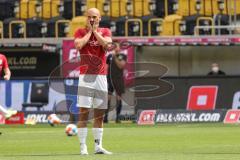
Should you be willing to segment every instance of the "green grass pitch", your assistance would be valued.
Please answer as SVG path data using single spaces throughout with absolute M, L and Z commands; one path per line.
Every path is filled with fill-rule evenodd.
M 103 143 L 105 148 L 113 152 L 113 155 L 93 155 L 93 138 L 91 130 L 89 128 L 88 141 L 88 150 L 91 155 L 85 156 L 79 155 L 79 143 L 77 137 L 67 137 L 64 132 L 64 125 L 53 127 L 47 125 L 25 126 L 0 126 L 0 131 L 3 133 L 0 136 L 0 160 L 82 160 L 154 160 L 240 160 L 240 125 L 209 124 L 173 124 L 150 126 L 138 126 L 135 124 L 109 124 L 105 126 Z

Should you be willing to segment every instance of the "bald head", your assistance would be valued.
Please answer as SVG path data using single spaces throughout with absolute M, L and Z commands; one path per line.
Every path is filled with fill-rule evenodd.
M 94 16 L 99 16 L 100 18 L 101 14 L 100 16 L 100 11 L 96 8 L 91 8 L 87 10 L 87 16 L 92 15 L 90 16 L 96 15 Z

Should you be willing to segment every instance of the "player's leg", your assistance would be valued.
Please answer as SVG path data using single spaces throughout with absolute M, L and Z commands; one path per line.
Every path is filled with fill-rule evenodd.
M 112 93 L 109 93 L 108 96 L 108 104 L 107 105 L 108 107 L 105 112 L 104 119 L 104 123 L 108 123 L 108 113 L 110 112 L 110 108 L 111 104 L 110 106 L 111 102 Z
M 4 116 L 8 113 L 7 109 L 6 109 L 0 105 L 0 112 L 4 114 Z
M 16 110 L 8 110 L 4 108 L 4 107 L 0 105 L 0 112 L 3 113 L 4 117 L 8 119 L 9 118 L 14 115 L 18 113 L 17 112 Z
M 80 108 L 79 115 L 78 128 L 78 134 L 80 145 L 80 152 L 82 155 L 86 155 L 88 154 L 86 142 L 88 131 L 87 124 L 89 112 L 90 109 L 88 108 Z
M 80 107 L 79 119 L 78 126 L 78 135 L 80 143 L 80 152 L 82 155 L 86 155 L 88 154 L 86 142 L 87 135 L 88 131 L 87 127 L 88 117 L 90 109 L 91 108 L 93 103 L 93 99 L 92 94 L 93 92 L 91 88 L 93 87 L 93 83 L 91 82 L 86 81 L 85 79 L 87 79 L 90 77 L 87 75 L 80 75 L 79 77 L 78 92 L 78 96 L 77 103 L 78 107 Z
M 122 104 L 121 95 L 117 95 L 116 100 L 117 101 L 116 106 L 117 104 L 116 109 L 116 123 L 120 123 L 120 117 L 119 119 L 122 108 Z
M 104 123 L 108 123 L 108 114 L 110 110 L 111 98 L 114 91 L 113 85 L 111 79 L 109 78 L 107 78 L 108 92 L 108 101 L 107 105 L 108 107 L 105 113 L 104 119 Z
M 94 119 L 93 130 L 92 128 L 94 138 L 95 148 L 95 154 L 113 154 L 102 147 L 103 131 L 103 122 L 105 111 L 105 109 L 94 109 Z
M 95 154 L 113 154 L 102 147 L 103 128 L 104 113 L 105 114 L 107 108 L 108 96 L 108 91 L 107 80 L 105 75 L 101 75 L 99 76 L 98 76 L 96 81 L 95 88 L 96 90 L 94 94 L 93 104 L 94 112 L 94 119 L 93 130 L 92 128 L 94 138 L 95 146 Z
M 80 144 L 80 154 L 83 155 L 88 155 L 88 152 L 86 142 L 88 131 L 87 125 L 89 112 L 92 105 L 92 97 L 80 96 L 78 96 L 78 104 L 80 107 L 79 115 L 78 128 L 78 136 Z

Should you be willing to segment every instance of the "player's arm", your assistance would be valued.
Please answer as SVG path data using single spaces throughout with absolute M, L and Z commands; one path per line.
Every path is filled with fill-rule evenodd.
M 106 44 L 112 43 L 112 39 L 110 34 L 105 35 L 107 36 L 102 36 L 98 31 L 97 33 L 97 29 L 93 29 L 93 32 L 100 45 L 102 45 L 104 48 L 108 45 Z
M 11 76 L 11 72 L 8 65 L 7 59 L 4 55 L 3 61 L 3 65 L 4 77 L 5 80 L 9 80 Z
M 4 79 L 6 80 L 10 80 L 11 74 L 11 72 L 9 68 L 5 68 L 4 71 Z
M 81 38 L 75 38 L 74 42 L 75 46 L 76 49 L 80 50 L 86 45 L 90 38 L 92 33 L 91 29 L 86 35 Z
M 75 33 L 74 38 L 75 36 L 74 44 L 76 49 L 80 50 L 86 45 L 90 38 L 92 34 L 92 30 L 90 29 L 86 35 L 82 37 L 82 35 L 78 32 Z

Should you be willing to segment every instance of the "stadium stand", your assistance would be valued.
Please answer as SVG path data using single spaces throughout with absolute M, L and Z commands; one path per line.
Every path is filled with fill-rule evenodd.
M 146 16 L 150 15 L 149 6 L 150 8 L 149 4 L 149 0 L 133 0 L 133 16 L 137 17 Z
M 0 3 L 0 20 L 2 21 L 8 18 L 15 17 L 14 8 L 15 10 L 15 3 L 18 1 L 14 0 L 1 0 Z
M 30 18 L 25 21 L 26 22 L 27 32 L 27 37 L 33 38 L 33 37 L 37 38 L 38 37 L 43 37 L 46 33 L 46 29 L 45 29 L 47 25 L 46 24 L 41 18 L 33 17 L 35 18 Z
M 181 35 L 180 29 L 180 25 L 183 17 L 179 15 L 175 14 L 167 16 L 166 16 L 163 21 L 163 26 L 162 24 L 163 30 L 161 33 L 161 35 L 166 36 L 177 35 Z
M 71 20 L 70 25 L 69 29 L 70 28 L 69 32 L 68 37 L 73 37 L 75 32 L 78 28 L 84 28 L 86 25 L 86 17 L 84 16 L 79 16 L 75 17 Z
M 19 0 L 2 0 L 0 3 L 0 24 L 3 23 L 2 28 L 3 34 L 5 38 L 9 38 L 9 30 L 11 21 L 21 20 L 21 23 L 14 23 L 11 27 L 12 37 L 18 38 L 23 37 L 24 23 L 26 23 L 26 37 L 71 37 L 78 24 L 81 24 L 80 27 L 84 27 L 85 22 L 83 22 L 84 18 L 81 18 L 84 14 L 87 8 L 95 7 L 99 9 L 102 15 L 101 27 L 110 27 L 114 36 L 159 36 L 182 35 L 194 35 L 199 17 L 205 17 L 205 20 L 201 20 L 200 24 L 199 34 L 209 34 L 212 27 L 222 27 L 226 26 L 225 28 L 215 29 L 214 34 L 227 34 L 231 33 L 227 27 L 233 24 L 232 20 L 240 15 L 240 1 L 236 0 L 86 0 Z M 29 28 L 39 28 L 35 33 L 30 33 Z M 208 21 L 212 18 L 214 22 L 213 24 Z M 209 25 L 208 29 L 203 27 Z M 80 19 L 80 23 L 76 21 Z
M 204 15 L 204 4 L 202 0 L 197 0 L 193 1 L 191 0 L 189 5 L 190 11 L 190 15 L 189 13 L 190 16 L 198 14 L 203 15 Z
M 63 5 L 62 1 L 58 0 L 43 0 L 42 14 L 42 18 L 44 19 L 48 19 L 50 18 L 60 16 L 58 15 L 62 14 L 64 7 L 63 9 Z
M 84 1 L 78 0 L 65 0 L 63 1 L 64 3 L 63 17 L 66 19 L 70 19 L 69 20 L 76 16 L 82 16 L 86 10 L 86 5 Z
M 92 8 L 98 8 L 100 11 L 101 15 L 106 15 L 104 11 L 104 4 L 105 0 L 87 0 L 87 9 Z
M 40 17 L 40 16 L 42 13 L 42 5 L 41 1 L 37 0 L 21 0 L 19 6 L 20 4 L 19 11 L 16 16 L 18 18 L 22 19 L 26 19 L 36 17 Z
M 177 7 L 177 1 L 175 0 L 159 0 L 155 2 L 156 8 L 155 13 L 154 11 L 154 15 L 156 15 L 158 17 L 164 18 L 166 16 L 171 14 L 175 14 L 174 13 Z
M 127 4 L 128 0 L 111 0 L 110 3 L 110 16 L 114 18 L 117 18 L 123 16 L 127 16 L 128 14 L 127 8 Z
M 70 20 L 67 20 L 60 16 L 59 17 L 55 17 L 50 19 L 47 24 L 48 25 L 47 30 L 47 37 L 57 37 L 55 38 L 62 37 L 66 37 L 69 32 L 69 30 Z

